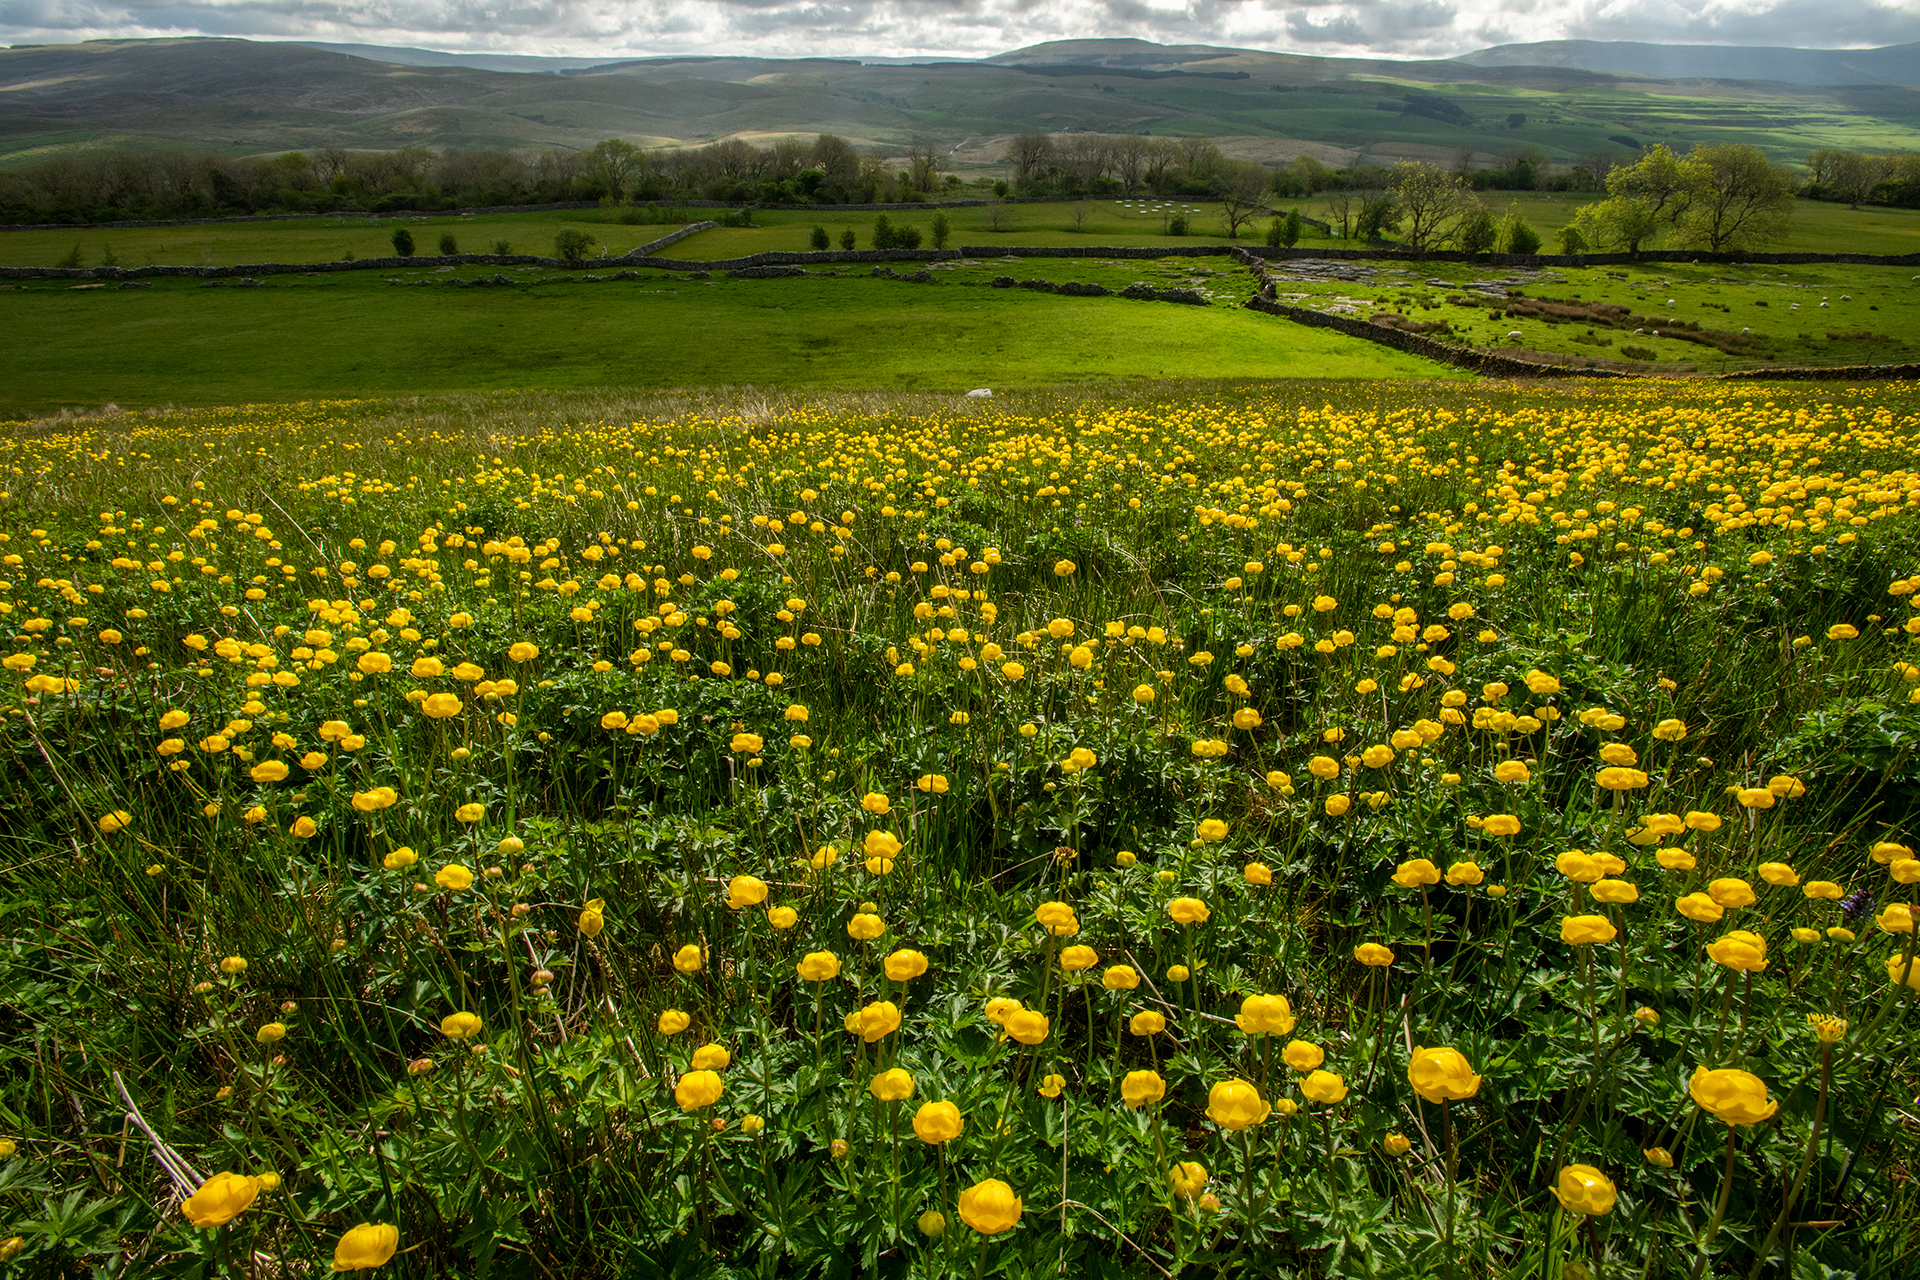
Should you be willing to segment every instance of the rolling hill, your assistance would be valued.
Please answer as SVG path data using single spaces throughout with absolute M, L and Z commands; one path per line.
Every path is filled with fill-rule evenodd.
M 13 47 L 0 52 L 0 164 L 104 142 L 259 155 L 319 147 L 582 148 L 613 135 L 650 146 L 829 132 L 889 153 L 920 137 L 953 149 L 963 168 L 995 164 L 1003 137 L 1024 130 L 1203 135 L 1231 141 L 1230 154 L 1278 160 L 1311 148 L 1331 157 L 1450 159 L 1463 148 L 1484 159 L 1530 146 L 1556 159 L 1646 143 L 1751 142 L 1786 160 L 1820 146 L 1920 147 L 1920 88 L 1883 82 L 1828 85 L 1664 78 L 1571 65 L 1589 55 L 1557 46 L 1510 46 L 1457 60 L 1334 59 L 1212 46 L 1162 46 L 1135 40 L 1055 41 L 977 61 L 867 64 L 852 59 L 656 58 L 602 62 L 350 47 L 351 52 L 300 44 L 192 38 Z M 1832 54 L 1865 75 L 1906 55 L 1895 51 L 1771 51 L 1784 54 Z

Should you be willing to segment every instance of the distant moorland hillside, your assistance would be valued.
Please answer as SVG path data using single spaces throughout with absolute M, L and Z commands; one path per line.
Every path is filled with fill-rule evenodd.
M 656 58 L 601 62 L 197 38 L 25 46 L 0 51 L 0 157 L 12 165 L 73 148 L 106 144 L 178 147 L 236 156 L 335 146 L 358 150 L 588 147 L 611 136 L 651 146 L 836 133 L 860 147 L 902 152 L 912 140 L 939 144 L 962 170 L 998 166 L 1007 136 L 1029 130 L 1212 136 L 1234 156 L 1281 161 L 1307 151 L 1335 161 L 1498 156 L 1526 149 L 1562 161 L 1599 149 L 1744 141 L 1784 161 L 1822 147 L 1882 150 L 1920 146 L 1920 90 L 1913 49 L 1829 51 L 1688 49 L 1625 45 L 1506 46 L 1455 60 L 1399 62 L 1115 40 L 1055 41 L 977 61 L 877 65 L 849 59 Z M 1669 73 L 1747 74 L 1747 80 L 1656 79 L 1645 68 L 1657 62 Z M 1762 71 L 1784 82 L 1753 83 Z

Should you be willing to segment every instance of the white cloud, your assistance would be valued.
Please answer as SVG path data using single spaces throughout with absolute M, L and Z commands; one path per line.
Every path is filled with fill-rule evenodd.
M 1920 40 L 1920 0 L 1385 0 L 604 0 L 99 0 L 0 0 L 0 41 L 53 42 L 120 36 L 217 35 L 419 46 L 445 50 L 605 56 L 687 53 L 780 56 L 980 56 L 1051 39 L 1125 36 L 1167 43 L 1223 44 L 1313 53 L 1445 56 L 1494 43 L 1570 38 L 1817 47 L 1878 45 Z

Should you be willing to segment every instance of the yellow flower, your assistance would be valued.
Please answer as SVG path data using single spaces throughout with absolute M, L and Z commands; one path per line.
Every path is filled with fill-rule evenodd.
M 751 1136 L 756 1135 L 763 1131 L 765 1126 L 764 1118 L 756 1114 L 750 1113 L 742 1118 L 740 1125 L 740 1131 L 745 1135 Z
M 1210 842 L 1216 842 L 1224 840 L 1229 833 L 1229 825 L 1222 820 L 1210 818 L 1202 820 L 1198 825 L 1197 832 L 1200 839 Z
M 1688 1092 L 1699 1105 L 1729 1125 L 1752 1125 L 1772 1117 L 1779 1103 L 1769 1099 L 1765 1083 L 1751 1073 L 1737 1069 L 1711 1070 L 1703 1066 L 1697 1068 L 1690 1081 Z
M 705 966 L 705 952 L 698 944 L 688 943 L 679 948 L 673 956 L 673 964 L 677 971 L 686 974 L 696 973 Z
M 1552 1191 L 1563 1207 L 1572 1212 L 1588 1216 L 1601 1216 L 1611 1211 L 1616 1203 L 1616 1193 L 1614 1185 L 1599 1169 L 1583 1164 L 1574 1164 L 1562 1169 Z
M 1184 925 L 1205 924 L 1210 917 L 1210 911 L 1204 902 L 1196 898 L 1188 897 L 1180 897 L 1168 902 L 1168 914 L 1176 922 Z
M 269 1022 L 261 1026 L 256 1033 L 256 1042 L 263 1044 L 269 1044 L 278 1042 L 286 1036 L 288 1030 L 284 1023 L 277 1022 Z
M 1390 966 L 1395 958 L 1392 950 L 1383 945 L 1369 942 L 1356 946 L 1353 951 L 1354 959 L 1364 965 L 1371 967 L 1383 967 Z
M 897 1067 L 879 1073 L 870 1081 L 869 1090 L 873 1097 L 882 1101 L 894 1102 L 903 1101 L 911 1097 L 914 1091 L 915 1083 L 913 1076 L 905 1070 Z
M 258 763 L 251 768 L 250 776 L 254 781 L 266 783 L 283 781 L 289 774 L 289 767 L 284 761 L 272 760 Z M 103 831 L 109 829 L 103 825 Z M 107 819 L 102 819 L 104 825 Z
M 444 889 L 455 891 L 463 891 L 471 887 L 474 881 L 473 873 L 463 865 L 456 863 L 450 863 L 439 868 L 435 875 L 435 883 Z
M 1886 966 L 1890 982 L 1896 985 L 1905 985 L 1916 990 L 1920 990 L 1920 957 L 1910 962 L 1904 954 L 1896 954 L 1888 958 Z
M 684 1112 L 691 1112 L 710 1106 L 719 1100 L 724 1091 L 724 1081 L 718 1073 L 712 1070 L 701 1069 L 690 1071 L 681 1076 L 674 1089 L 675 1101 Z
M 1649 783 L 1648 775 L 1644 771 L 1625 767 L 1611 766 L 1599 770 L 1596 776 L 1596 782 L 1603 788 L 1615 791 L 1623 791 L 1648 787 Z
M 735 732 L 729 743 L 729 750 L 735 754 L 756 755 L 764 750 L 764 740 L 760 735 L 744 732 Z
M 1404 1155 L 1411 1147 L 1411 1141 L 1404 1135 L 1396 1132 L 1388 1135 L 1382 1142 L 1383 1149 L 1390 1155 L 1395 1156 Z
M 1239 1079 L 1230 1079 L 1215 1084 L 1210 1090 L 1207 1114 L 1220 1128 L 1237 1131 L 1261 1124 L 1271 1112 L 1270 1105 L 1260 1097 L 1258 1090 L 1252 1083 Z
M 1594 883 L 1589 890 L 1590 895 L 1597 901 L 1610 904 L 1626 904 L 1638 901 L 1640 895 L 1637 887 L 1630 882 L 1620 879 L 1606 878 Z
M 913 1132 L 921 1141 L 930 1145 L 937 1145 L 951 1140 L 959 1135 L 964 1127 L 964 1119 L 956 1104 L 950 1101 L 934 1101 L 922 1104 L 917 1110 L 912 1121 Z
M 477 802 L 471 802 L 457 807 L 454 815 L 459 822 L 466 824 L 472 824 L 480 822 L 485 814 L 485 806 Z
M 887 956 L 883 964 L 884 972 L 889 980 L 904 983 L 925 974 L 928 968 L 928 958 L 921 952 L 909 949 L 900 949 Z
M 1810 1014 L 1808 1018 L 1809 1025 L 1813 1028 L 1819 1041 L 1825 1044 L 1836 1043 L 1845 1036 L 1848 1026 L 1846 1019 L 1826 1015 Z
M 430 718 L 439 719 L 446 719 L 458 714 L 462 710 L 463 704 L 457 695 L 446 692 L 439 692 L 427 696 L 420 704 L 422 712 Z
M 829 951 L 817 951 L 806 954 L 796 965 L 796 970 L 800 977 L 807 981 L 816 982 L 825 982 L 837 977 L 841 969 L 841 962 L 835 954 Z
M 1300 1083 L 1301 1093 L 1310 1100 L 1329 1105 L 1337 1104 L 1347 1095 L 1348 1089 L 1340 1075 L 1321 1069 L 1315 1069 L 1305 1076 Z
M 1732 930 L 1706 947 L 1707 955 L 1716 962 L 1735 970 L 1752 973 L 1763 971 L 1768 964 L 1765 939 L 1754 933 L 1744 930 Z
M 1289 1034 L 1295 1025 L 1296 1021 L 1286 996 L 1257 994 L 1245 997 L 1235 1021 L 1244 1034 Z
M 896 858 L 903 847 L 900 841 L 892 832 L 883 830 L 868 831 L 863 840 L 863 851 L 870 863 L 875 860 L 886 861 Z M 870 864 L 868 870 L 873 870 Z
M 1578 945 L 1611 942 L 1617 935 L 1617 928 L 1603 915 L 1579 915 L 1564 917 L 1561 922 L 1561 935 L 1563 942 Z
M 1474 1073 L 1464 1056 L 1453 1048 L 1416 1048 L 1409 1062 L 1408 1078 L 1415 1091 L 1428 1101 L 1437 1103 L 1452 1100 L 1462 1100 L 1473 1096 L 1478 1092 L 1482 1077 Z
M 1705 894 L 1696 892 L 1676 898 L 1676 910 L 1687 918 L 1703 923 L 1711 923 L 1719 921 L 1724 916 L 1724 907 Z
M 1050 1020 L 1044 1015 L 1036 1011 L 1021 1008 L 1011 1013 L 1006 1019 L 1004 1025 L 1008 1036 L 1022 1044 L 1030 1046 L 1037 1045 L 1047 1038 L 1050 1028 Z
M 463 1011 L 450 1014 L 443 1018 L 440 1024 L 440 1032 L 449 1039 L 466 1040 L 480 1033 L 483 1028 L 483 1021 L 478 1015 Z
M 1876 923 L 1881 930 L 1893 933 L 1912 933 L 1914 928 L 1911 909 L 1906 904 L 1892 903 L 1876 916 Z
M 603 930 L 605 925 L 604 910 L 604 900 L 596 898 L 588 901 L 581 912 L 578 921 L 579 933 L 590 939 L 597 938 Z
M 537 645 L 526 641 L 514 643 L 508 650 L 509 659 L 518 663 L 525 663 L 537 657 L 540 651 Z
M 1511 759 L 1502 762 L 1494 768 L 1494 780 L 1503 783 L 1527 783 L 1531 777 L 1531 772 L 1527 762 Z
M 885 931 L 885 925 L 878 915 L 864 911 L 855 914 L 847 923 L 846 930 L 850 937 L 860 941 L 871 941 L 881 936 Z
M 958 1200 L 957 1211 L 962 1221 L 979 1234 L 989 1236 L 1007 1232 L 1019 1223 L 1022 1212 L 1022 1202 L 1009 1185 L 998 1179 L 987 1179 L 961 1191 Z
M 1691 853 L 1676 849 L 1659 849 L 1655 855 L 1657 862 L 1663 867 L 1669 870 L 1692 870 L 1697 864 L 1697 860 Z
M 398 1231 L 396 1225 L 361 1223 L 345 1232 L 336 1245 L 331 1269 L 337 1272 L 371 1270 L 382 1266 L 392 1258 L 397 1249 Z
M 1523 829 L 1517 816 L 1508 814 L 1491 814 L 1485 819 L 1482 829 L 1488 834 L 1498 836 L 1510 836 L 1518 834 Z
M 1439 883 L 1442 878 L 1440 871 L 1429 859 L 1417 858 L 1399 864 L 1392 878 L 1395 883 L 1407 888 L 1417 888 Z
M 1150 1103 L 1161 1101 L 1165 1094 L 1167 1082 L 1153 1070 L 1136 1070 L 1130 1072 L 1123 1078 L 1121 1092 L 1123 1100 L 1130 1109 L 1137 1109 Z
M 1250 862 L 1243 869 L 1243 877 L 1248 884 L 1258 886 L 1265 886 L 1272 884 L 1272 873 L 1267 864 L 1259 862 Z
M 1102 978 L 1103 986 L 1109 990 L 1131 990 L 1139 987 L 1140 977 L 1136 970 L 1126 965 L 1116 965 L 1108 967 L 1103 973 Z
M 1165 1030 L 1166 1020 L 1164 1016 L 1156 1011 L 1143 1010 L 1135 1013 L 1130 1017 L 1128 1025 L 1130 1033 L 1142 1037 L 1146 1037 L 1159 1034 Z
M 1037 1089 L 1039 1096 L 1050 1099 L 1058 1098 L 1065 1085 L 1065 1078 L 1058 1074 L 1047 1074 Z
M 657 1029 L 662 1035 L 673 1036 L 687 1029 L 691 1020 L 689 1015 L 682 1011 L 674 1009 L 663 1010 L 657 1019 Z
M 1098 963 L 1098 956 L 1092 947 L 1081 945 L 1065 947 L 1060 954 L 1059 963 L 1065 972 L 1079 972 L 1090 968 Z
M 1782 862 L 1766 862 L 1759 865 L 1758 872 L 1762 879 L 1772 886 L 1791 887 L 1799 884 L 1799 877 L 1790 865 Z
M 1329 757 L 1322 755 L 1313 757 L 1308 764 L 1308 771 L 1316 777 L 1324 781 L 1330 781 L 1338 777 L 1340 773 L 1340 766 L 1338 762 Z
M 768 894 L 768 887 L 765 882 L 748 875 L 740 875 L 732 878 L 729 883 L 725 904 L 729 909 L 738 910 L 751 906 L 756 906 L 765 900 Z
M 98 828 L 104 833 L 110 834 L 123 829 L 133 821 L 132 816 L 129 812 L 122 810 L 116 810 L 103 815 L 97 822 Z
M 1325 1058 L 1324 1050 L 1319 1046 L 1302 1040 L 1294 1040 L 1289 1042 L 1282 1053 L 1283 1061 L 1294 1070 L 1305 1073 L 1318 1069 L 1323 1065 Z
M 1557 678 L 1534 668 L 1529 671 L 1523 679 L 1530 692 L 1542 696 L 1556 693 L 1561 690 L 1561 683 Z
M 398 799 L 397 792 L 391 787 L 379 786 L 364 792 L 355 793 L 351 799 L 352 807 L 362 812 L 376 812 L 392 806 Z
M 206 1229 L 217 1228 L 230 1222 L 251 1205 L 261 1188 L 258 1178 L 222 1171 L 207 1179 L 181 1206 L 182 1213 L 195 1227 Z
M 1209 1173 L 1203 1165 L 1195 1161 L 1177 1162 L 1169 1172 L 1169 1186 L 1179 1198 L 1191 1201 L 1201 1194 L 1209 1179 Z
M 317 824 L 309 817 L 303 815 L 295 819 L 289 829 L 290 833 L 297 838 L 304 839 L 310 838 L 318 832 Z
M 868 1004 L 856 1012 L 858 1033 L 866 1043 L 874 1043 L 901 1027 L 901 1015 L 897 1005 L 890 1001 L 881 1001 Z

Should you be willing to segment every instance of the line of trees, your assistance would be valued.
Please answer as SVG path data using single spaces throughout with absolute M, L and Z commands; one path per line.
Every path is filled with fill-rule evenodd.
M 829 133 L 813 139 L 781 139 L 761 148 L 735 139 L 703 147 L 647 149 L 613 138 L 584 151 L 403 150 L 370 154 L 331 147 L 268 158 L 235 158 L 167 150 L 89 148 L 0 173 L 0 221 L 15 223 L 71 223 L 301 212 L 426 210 L 587 200 L 652 201 L 698 198 L 743 202 L 836 204 L 910 201 L 963 190 L 958 175 L 942 174 L 942 151 L 930 143 L 914 143 L 904 168 Z
M 1865 203 L 1920 209 L 1920 154 L 1908 152 L 1865 153 L 1821 148 L 1804 157 L 1810 179 L 1800 194 L 1813 199 L 1844 202 L 1857 209 Z
M 1614 169 L 1607 177 L 1607 199 L 1583 206 L 1562 236 L 1563 252 L 1579 252 L 1586 248 L 1635 252 L 1659 239 L 1678 248 L 1724 252 L 1760 249 L 1784 239 L 1799 181 L 1792 171 L 1771 161 L 1756 148 L 1743 144 L 1697 146 L 1681 157 L 1662 144 L 1648 149 L 1636 163 Z

